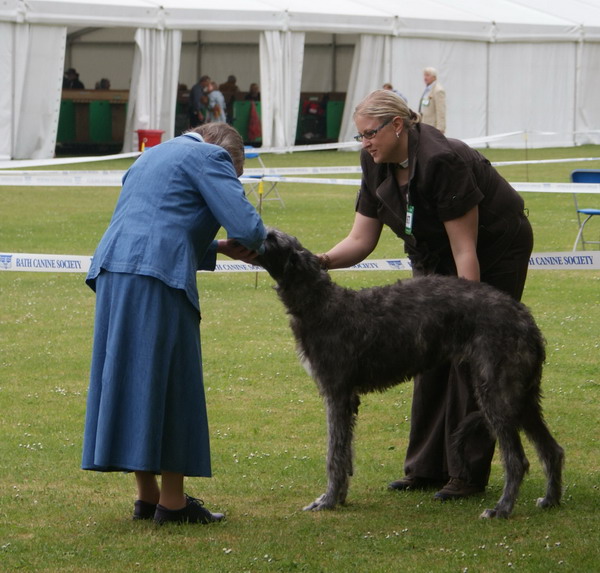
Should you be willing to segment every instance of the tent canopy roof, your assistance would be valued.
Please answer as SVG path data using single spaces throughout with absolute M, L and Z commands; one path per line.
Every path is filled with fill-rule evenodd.
M 600 0 L 517 0 L 371 0 L 226 0 L 220 0 L 216 9 L 214 2 L 205 0 L 0 0 L 0 20 L 44 24 L 62 24 L 72 27 L 137 27 L 231 31 L 240 30 L 285 30 L 333 33 L 376 34 L 499 41 L 506 40 L 574 40 L 579 38 L 600 39 Z

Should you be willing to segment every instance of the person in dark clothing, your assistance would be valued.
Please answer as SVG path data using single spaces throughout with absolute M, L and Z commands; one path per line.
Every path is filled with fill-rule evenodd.
M 73 68 L 69 68 L 64 75 L 62 89 L 85 89 L 84 84 L 80 81 L 78 72 Z
M 249 89 L 248 93 L 244 96 L 244 100 L 247 101 L 253 101 L 257 102 L 261 99 L 259 87 L 257 83 L 251 83 L 249 87 Z
M 206 123 L 207 119 L 208 93 L 211 80 L 207 74 L 199 78 L 197 83 L 193 85 L 190 91 L 189 102 L 189 108 L 188 112 L 190 129 Z
M 326 269 L 347 267 L 362 261 L 376 248 L 384 224 L 389 226 L 403 241 L 415 275 L 437 274 L 458 276 L 492 285 L 520 300 L 524 287 L 533 241 L 532 229 L 525 215 L 523 200 L 483 155 L 460 141 L 448 138 L 434 127 L 420 123 L 420 116 L 409 109 L 401 97 L 389 90 L 377 90 L 368 95 L 356 108 L 354 118 L 359 134 L 355 137 L 363 146 L 361 154 L 362 178 L 353 226 L 348 236 L 319 258 Z M 405 476 L 389 485 L 392 490 L 439 488 L 434 498 L 441 500 L 465 497 L 483 491 L 488 482 L 495 441 L 486 431 L 472 436 L 465 451 L 467 467 L 462 466 L 451 444 L 452 434 L 462 420 L 477 408 L 471 389 L 455 364 L 449 364 L 415 377 L 409 443 L 405 463 Z

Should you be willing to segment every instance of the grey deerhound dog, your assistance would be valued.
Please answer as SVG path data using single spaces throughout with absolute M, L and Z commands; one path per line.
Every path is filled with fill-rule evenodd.
M 540 384 L 545 353 L 543 337 L 526 307 L 500 291 L 487 285 L 454 277 L 430 276 L 399 281 L 394 284 L 355 291 L 336 285 L 320 266 L 318 258 L 302 246 L 297 239 L 275 229 L 269 229 L 263 254 L 256 259 L 277 283 L 276 290 L 287 311 L 301 361 L 314 378 L 326 405 L 328 425 L 327 491 L 304 509 L 309 510 L 329 509 L 345 502 L 352 473 L 352 442 L 361 394 L 385 390 L 441 363 L 452 361 L 460 366 L 471 383 L 481 412 L 467 418 L 457 432 L 457 448 L 460 453 L 461 440 L 483 420 L 499 441 L 505 473 L 504 490 L 494 509 L 486 509 L 480 517 L 508 517 L 513 509 L 520 485 L 529 466 L 519 435 L 521 428 L 535 446 L 544 468 L 547 480 L 546 496 L 538 499 L 537 505 L 544 508 L 558 505 L 561 497 L 561 475 L 564 454 L 545 424 L 540 403 Z

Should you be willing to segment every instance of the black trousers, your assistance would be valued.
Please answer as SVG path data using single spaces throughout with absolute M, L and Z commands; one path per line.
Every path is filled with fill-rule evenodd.
M 488 481 L 496 440 L 485 430 L 469 437 L 465 451 L 466 468 L 458 459 L 451 444 L 453 433 L 468 414 L 478 409 L 470 384 L 461 375 L 459 369 L 450 363 L 426 372 L 415 377 L 411 416 L 411 426 L 404 468 L 406 474 L 445 482 L 451 477 L 462 479 L 471 483 L 484 486 Z M 533 242 L 533 234 L 528 220 L 523 216 L 519 220 L 520 227 L 511 247 L 502 254 L 491 268 L 482 273 L 481 280 L 506 292 L 519 301 L 523 293 Z

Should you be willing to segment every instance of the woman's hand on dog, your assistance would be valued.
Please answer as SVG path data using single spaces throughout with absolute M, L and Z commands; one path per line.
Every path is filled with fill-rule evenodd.
M 258 256 L 257 252 L 246 248 L 234 239 L 219 239 L 217 247 L 217 252 L 225 255 L 233 259 L 240 260 L 248 264 L 254 264 L 254 259 Z

